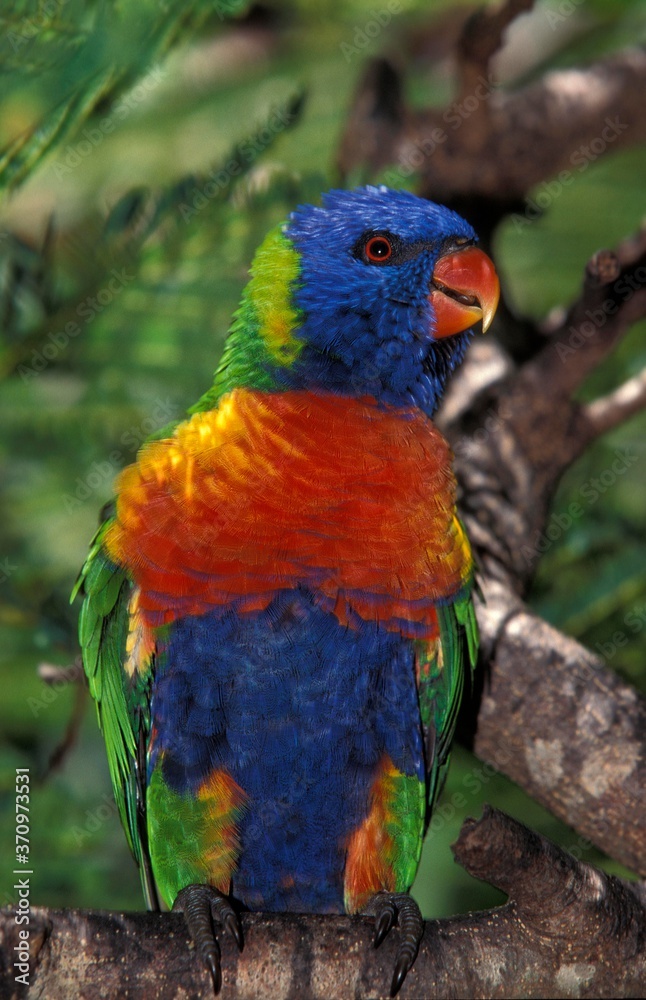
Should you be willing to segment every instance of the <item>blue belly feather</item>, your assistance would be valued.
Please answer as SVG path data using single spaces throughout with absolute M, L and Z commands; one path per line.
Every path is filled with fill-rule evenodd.
M 370 806 L 370 791 L 379 762 L 386 753 L 399 770 L 425 781 L 422 737 L 411 641 L 374 623 L 362 623 L 358 629 L 341 626 L 333 614 L 320 608 L 306 588 L 279 591 L 267 610 L 239 615 L 229 609 L 178 620 L 171 628 L 162 666 L 153 686 L 152 713 L 156 735 L 150 756 L 149 771 L 163 752 L 163 778 L 174 791 L 193 795 L 214 769 L 224 768 L 250 797 L 240 828 L 242 849 L 232 888 L 233 895 L 250 909 L 342 912 L 345 847 L 349 835 L 364 820 Z

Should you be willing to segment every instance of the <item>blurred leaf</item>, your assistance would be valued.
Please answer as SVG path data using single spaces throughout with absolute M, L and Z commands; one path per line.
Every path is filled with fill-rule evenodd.
M 159 60 L 179 41 L 195 32 L 213 12 L 214 5 L 203 0 L 142 0 L 129 4 L 96 0 L 81 18 L 78 7 L 76 12 L 83 27 L 79 30 L 70 29 L 70 22 L 44 18 L 39 4 L 33 5 L 9 30 L 6 40 L 18 53 L 25 44 L 29 50 L 29 62 L 21 60 L 13 67 L 6 60 L 1 71 L 14 73 L 14 87 L 28 74 L 40 73 L 45 75 L 63 71 L 63 75 L 74 80 L 74 84 L 54 107 L 48 109 L 38 122 L 18 136 L 0 153 L 0 190 L 10 191 L 26 179 L 50 150 L 83 124 L 100 106 L 107 107 L 139 80 L 155 60 Z M 220 17 L 240 12 L 247 4 L 233 0 L 217 0 L 214 7 Z

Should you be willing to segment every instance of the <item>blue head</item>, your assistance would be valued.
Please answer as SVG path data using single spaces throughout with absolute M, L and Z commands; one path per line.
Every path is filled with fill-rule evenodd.
M 468 223 L 452 211 L 404 192 L 367 186 L 353 191 L 332 191 L 323 197 L 323 207 L 300 206 L 283 227 L 270 232 L 258 251 L 213 386 L 194 409 L 207 409 L 237 385 L 268 391 L 304 389 L 356 396 L 371 396 L 384 403 L 402 406 L 417 405 L 430 415 L 436 407 L 449 374 L 463 356 L 473 325 L 481 321 L 485 329 L 492 317 L 498 300 L 498 281 L 490 259 L 474 246 L 477 237 Z
M 497 304 L 498 285 L 492 263 L 481 251 L 473 248 L 477 236 L 469 224 L 453 211 L 405 192 L 367 186 L 353 191 L 332 191 L 323 197 L 323 207 L 301 206 L 292 215 L 283 232 L 300 256 L 300 276 L 291 294 L 301 322 L 294 336 L 305 345 L 287 372 L 290 383 L 353 395 L 370 395 L 394 405 L 417 405 L 430 414 L 434 411 L 450 371 L 461 361 L 474 323 L 488 325 Z

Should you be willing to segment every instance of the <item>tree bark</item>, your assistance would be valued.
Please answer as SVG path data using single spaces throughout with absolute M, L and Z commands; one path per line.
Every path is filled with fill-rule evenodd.
M 646 874 L 646 797 L 646 704 L 643 698 L 604 666 L 599 658 L 531 613 L 522 603 L 540 555 L 540 544 L 553 493 L 562 473 L 593 439 L 644 407 L 644 372 L 601 400 L 582 406 L 572 396 L 590 372 L 603 361 L 635 321 L 646 314 L 646 231 L 611 251 L 596 255 L 588 265 L 581 296 L 549 331 L 534 331 L 543 344 L 525 363 L 515 367 L 497 343 L 473 353 L 454 384 L 445 409 L 444 430 L 455 443 L 456 467 L 463 491 L 462 511 L 479 566 L 485 603 L 478 610 L 486 668 L 473 745 L 477 754 L 512 778 L 584 837 L 637 872 Z M 601 317 L 596 326 L 587 316 Z
M 466 820 L 454 849 L 456 859 L 475 877 L 489 881 L 510 895 L 507 904 L 491 910 L 427 923 L 417 959 L 399 994 L 403 998 L 615 997 L 641 997 L 646 979 L 646 911 L 641 896 L 643 888 L 600 873 L 499 811 L 486 807 L 481 820 Z M 185 1000 L 213 995 L 210 979 L 191 951 L 182 916 L 175 914 L 124 914 L 36 908 L 32 911 L 30 997 L 58 1000 L 122 997 L 134 1000 Z M 373 922 L 366 917 L 243 914 L 245 946 L 241 955 L 229 937 L 222 935 L 223 995 L 232 1000 L 255 1000 L 262 995 L 277 1000 L 327 1000 L 350 996 L 356 999 L 387 997 L 398 936 L 396 927 L 377 951 L 372 948 Z M 3 998 L 17 1000 L 27 992 L 16 986 L 11 968 L 17 929 L 11 910 L 0 913 Z
M 388 168 L 407 177 L 414 173 L 420 175 L 422 195 L 464 211 L 485 241 L 503 214 L 521 209 L 528 192 L 540 182 L 568 173 L 570 180 L 607 149 L 617 150 L 646 141 L 646 117 L 643 112 L 643 94 L 646 83 L 646 52 L 636 46 L 587 67 L 552 71 L 536 82 L 515 90 L 504 89 L 491 69 L 491 61 L 505 41 L 506 29 L 516 16 L 533 8 L 533 0 L 508 0 L 504 4 L 483 6 L 466 20 L 454 52 L 456 75 L 455 99 L 445 107 L 418 110 L 407 106 L 403 98 L 404 86 L 397 56 L 369 61 L 358 87 L 339 146 L 337 165 L 343 179 L 360 168 L 374 172 Z

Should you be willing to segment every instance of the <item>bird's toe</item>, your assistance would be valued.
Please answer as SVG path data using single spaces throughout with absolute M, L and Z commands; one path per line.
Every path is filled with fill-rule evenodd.
M 234 939 L 239 949 L 243 948 L 243 936 L 238 916 L 234 910 L 228 897 L 211 886 L 202 884 L 192 884 L 183 888 L 178 894 L 173 905 L 173 911 L 182 912 L 196 949 L 199 958 L 210 973 L 215 995 L 219 993 L 222 983 L 221 953 L 214 925 L 224 928 Z

